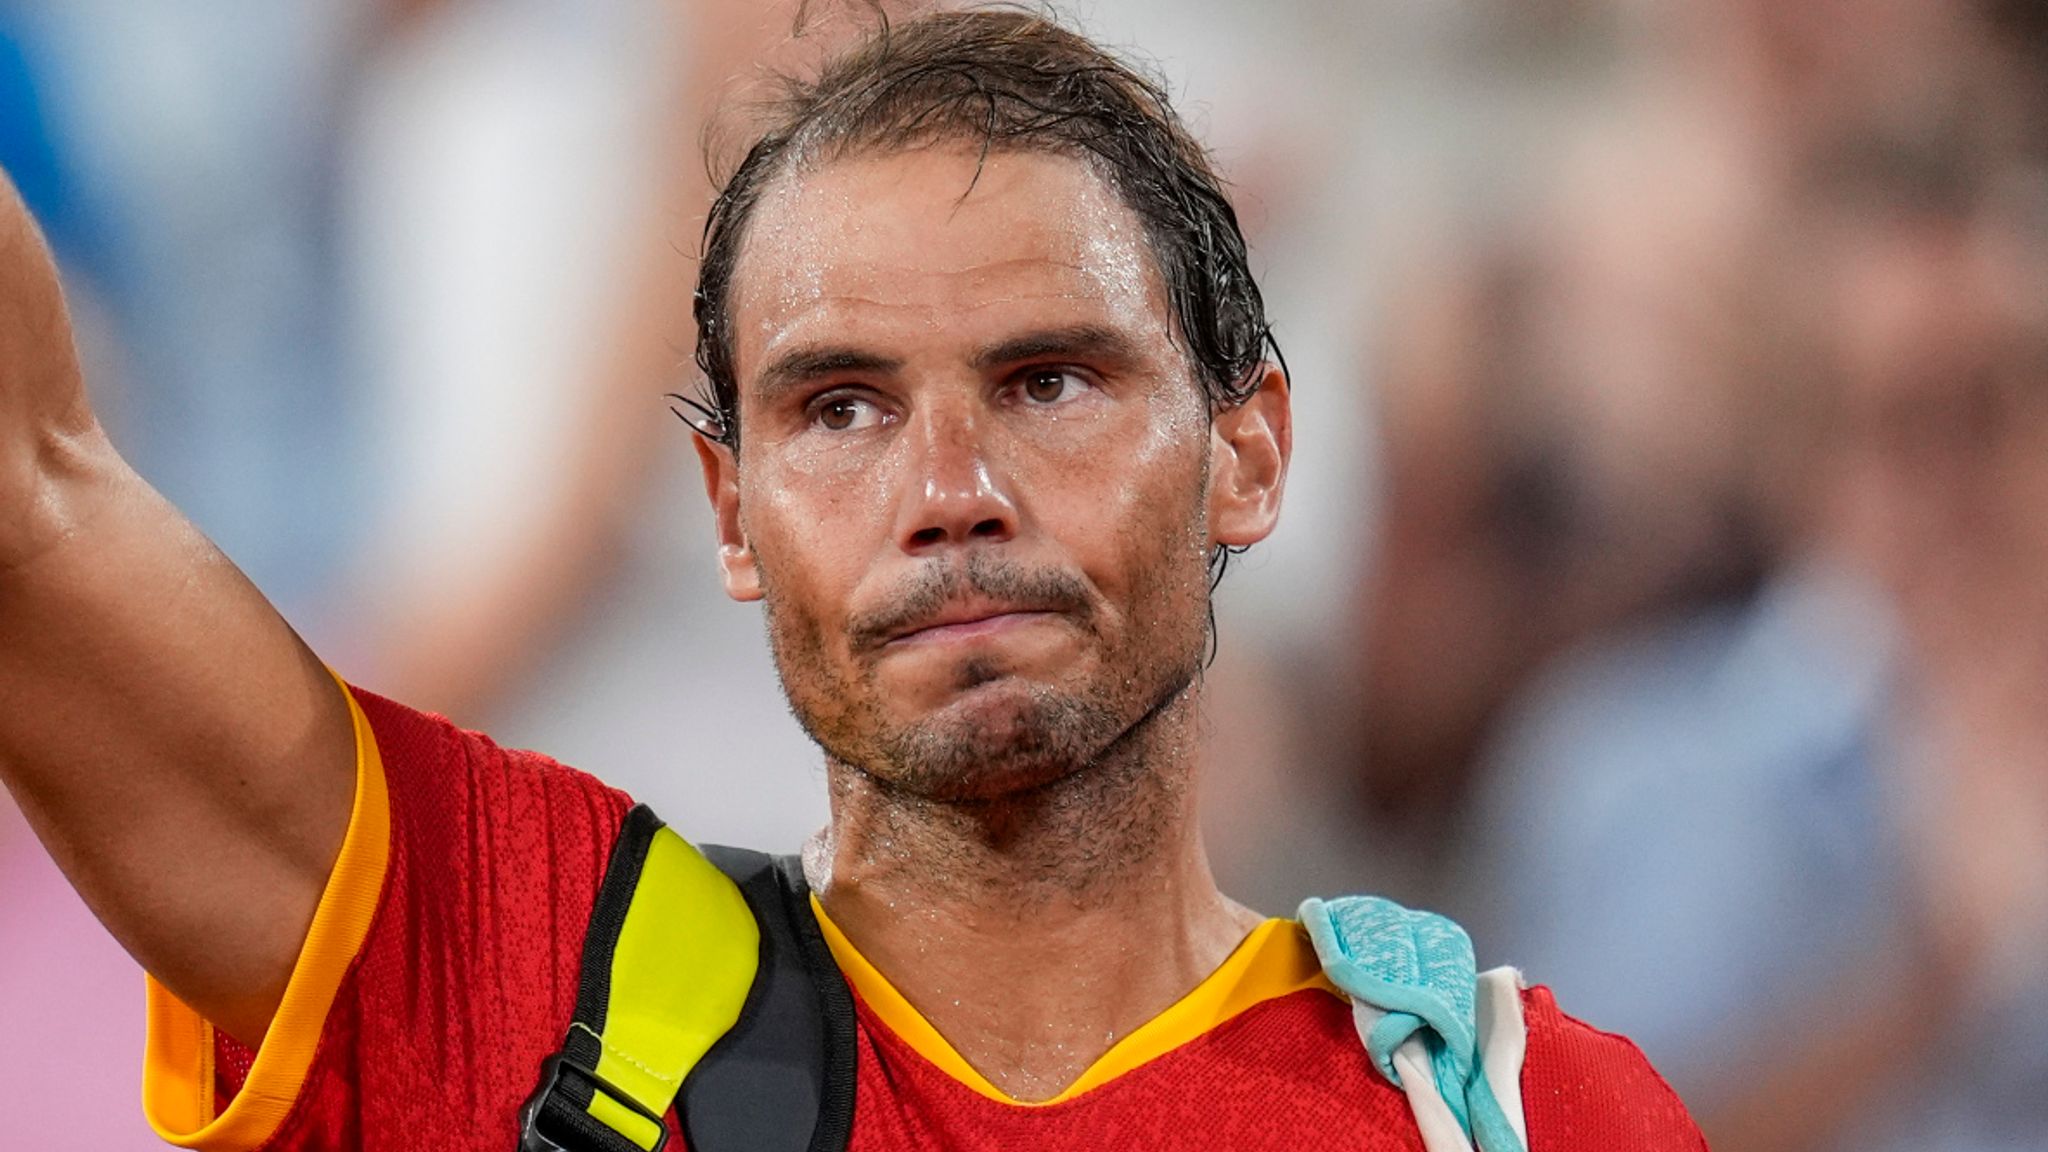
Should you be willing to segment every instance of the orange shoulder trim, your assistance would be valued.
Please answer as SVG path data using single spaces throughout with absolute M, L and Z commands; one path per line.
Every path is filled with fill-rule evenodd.
M 147 979 L 147 1035 L 143 1090 L 144 1113 L 157 1135 L 176 1147 L 211 1152 L 251 1152 L 273 1137 L 301 1092 L 328 1015 L 344 977 L 363 944 L 380 900 L 390 849 L 390 811 L 385 777 L 374 734 L 352 693 L 337 677 L 352 716 L 356 751 L 356 795 L 345 839 L 281 1002 L 241 1091 L 226 1110 L 215 1115 L 214 1034 L 212 1026 L 153 979 Z
M 952 1078 L 991 1100 L 1018 1106 L 1041 1107 L 1069 1101 L 1194 1040 L 1258 1004 L 1305 989 L 1318 988 L 1339 995 L 1325 977 L 1305 931 L 1293 920 L 1269 919 L 1255 928 L 1214 972 L 1173 1005 L 1121 1039 L 1057 1096 L 1041 1101 L 1022 1101 L 1009 1096 L 973 1067 L 843 935 L 813 895 L 812 907 L 831 952 L 856 993 L 893 1033 Z

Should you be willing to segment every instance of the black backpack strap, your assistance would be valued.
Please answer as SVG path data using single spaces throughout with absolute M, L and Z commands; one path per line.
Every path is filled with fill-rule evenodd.
M 682 1121 L 691 1152 L 845 1152 L 850 1142 L 857 1066 L 853 997 L 821 933 L 798 859 L 716 846 L 698 850 L 672 834 L 645 805 L 632 808 L 623 823 L 586 929 L 575 1014 L 562 1048 L 544 1060 L 538 1088 L 520 1111 L 520 1152 L 661 1152 L 671 1100 Z
M 703 855 L 735 881 L 761 926 L 761 959 L 756 980 L 738 1022 L 702 1059 L 684 1083 L 678 1104 L 691 1152 L 844 1152 L 850 1142 L 857 1070 L 855 1013 L 852 995 L 821 933 L 798 858 L 706 845 Z
M 544 1061 L 539 1086 L 520 1112 L 521 1152 L 661 1152 L 668 1134 L 663 1119 L 686 1077 L 742 1015 L 758 975 L 760 925 L 736 883 L 643 806 L 635 806 L 623 820 L 584 935 L 575 1012 L 560 1049 Z

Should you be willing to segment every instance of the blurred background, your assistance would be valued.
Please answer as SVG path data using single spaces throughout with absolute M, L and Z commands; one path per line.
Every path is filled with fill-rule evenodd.
M 1230 569 L 1209 693 L 1208 838 L 1225 887 L 1280 915 L 1310 893 L 1376 891 L 1461 918 L 1487 964 L 1516 963 L 1574 1013 L 1635 1038 L 1684 1095 L 1718 1151 L 2048 1149 L 2048 3 L 2024 0 L 1075 0 L 1064 13 L 1158 67 L 1231 179 L 1295 380 L 1299 456 L 1280 533 Z M 744 137 L 717 109 L 763 94 L 769 65 L 801 67 L 858 21 L 821 2 L 796 38 L 792 2 L 719 0 L 0 0 L 0 153 L 65 263 L 100 408 L 127 456 L 224 547 L 350 680 L 596 772 L 650 802 L 693 839 L 791 851 L 826 814 L 819 758 L 784 711 L 755 610 L 724 601 L 693 457 L 662 393 L 689 388 L 691 258 L 709 188 L 699 143 Z M 0 811 L 0 1024 L 33 1042 L 0 1046 L 0 1113 L 17 1147 L 140 1150 L 141 981 L 10 811 Z

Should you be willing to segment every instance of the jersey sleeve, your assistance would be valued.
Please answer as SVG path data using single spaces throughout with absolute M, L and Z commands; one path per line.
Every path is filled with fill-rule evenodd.
M 213 1152 L 345 1148 L 512 1147 L 518 1105 L 533 1088 L 541 1058 L 557 1046 L 573 1010 L 583 931 L 629 798 L 582 774 L 536 754 L 506 750 L 450 723 L 346 686 L 358 747 L 356 793 L 346 837 L 271 1028 L 253 1050 L 217 1031 L 153 980 L 147 986 L 149 1028 L 144 1077 L 144 1110 L 159 1135 L 175 1146 Z
M 1549 988 L 1537 986 L 1523 992 L 1527 1042 L 1521 1085 L 1530 1152 L 1706 1152 L 1706 1142 L 1678 1096 L 1631 1041 L 1621 1036 L 1599 1031 L 1561 1012 Z

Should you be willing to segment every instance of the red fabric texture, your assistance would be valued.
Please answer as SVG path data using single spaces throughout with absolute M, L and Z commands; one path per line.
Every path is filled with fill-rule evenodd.
M 360 691 L 356 692 L 382 754 L 390 801 L 392 842 L 383 896 L 362 951 L 337 996 L 296 1107 L 265 1149 L 480 1150 L 503 1152 L 517 1146 L 517 1108 L 534 1089 L 542 1058 L 559 1046 L 573 1012 L 583 933 L 612 845 L 631 800 L 594 779 L 536 754 L 502 749 L 482 736 Z
M 1523 993 L 1524 1013 L 1528 1028 L 1528 1052 L 1521 1081 L 1532 1152 L 1594 1152 L 1598 1150 L 1675 1149 L 1705 1151 L 1707 1146 L 1678 1096 L 1656 1072 L 1634 1043 L 1619 1035 L 1599 1031 L 1561 1012 L 1549 988 L 1537 987 Z
M 1372 1069 L 1345 1002 L 1313 988 L 1260 1004 L 1172 1052 L 1073 1100 L 1036 1109 L 993 1101 L 959 1083 L 925 1059 L 862 1007 L 853 1152 L 978 1152 L 1056 1148 L 1139 1148 L 1164 1152 L 1421 1152 L 1423 1146 L 1405 1097 Z M 1703 1152 L 1705 1145 L 1682 1105 L 1631 1042 L 1596 1031 L 1562 1014 L 1547 988 L 1523 994 L 1530 1043 L 1523 1079 L 1531 1152 Z
M 516 1144 L 516 1111 L 534 1087 L 541 1059 L 557 1047 L 572 1014 L 583 930 L 628 797 L 542 756 L 501 749 L 483 737 L 359 691 L 382 753 L 391 797 L 392 848 L 382 901 L 367 940 L 337 997 L 297 1104 L 264 1152 L 464 1150 L 503 1152 Z M 1421 1144 L 1403 1097 L 1370 1068 L 1344 1002 L 1312 989 L 1257 1005 L 1182 1047 L 1073 1100 L 1039 1109 L 996 1102 L 953 1080 L 861 1008 L 853 1152 L 977 1152 L 996 1149 L 1103 1148 L 1419 1152 Z M 1670 1152 L 1705 1148 L 1681 1104 L 1632 1044 L 1565 1018 L 1545 989 L 1525 994 L 1530 1046 L 1523 1079 L 1533 1152 Z M 223 1036 L 216 1051 L 221 1092 L 229 1097 L 247 1066 L 247 1053 Z

